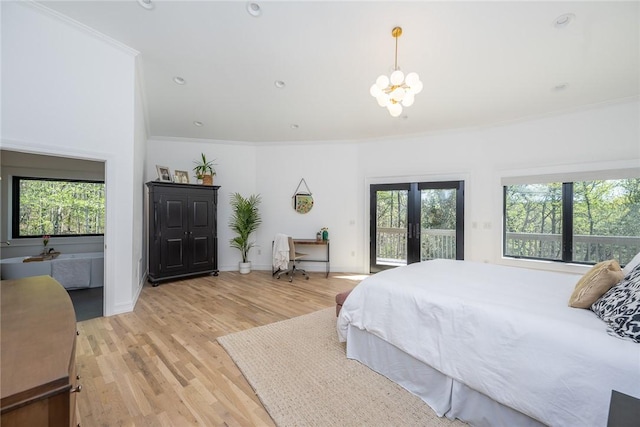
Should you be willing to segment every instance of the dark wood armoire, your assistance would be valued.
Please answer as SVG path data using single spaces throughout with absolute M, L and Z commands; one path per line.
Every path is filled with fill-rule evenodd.
M 149 268 L 148 279 L 156 286 L 161 281 L 194 275 L 211 273 L 218 276 L 217 249 L 217 198 L 219 186 L 183 184 L 157 181 L 147 182 L 148 191 L 149 215 L 148 219 L 149 227 Z

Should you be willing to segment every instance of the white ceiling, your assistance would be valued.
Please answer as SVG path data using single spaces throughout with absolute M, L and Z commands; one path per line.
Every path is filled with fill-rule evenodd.
M 347 1 L 258 1 L 263 14 L 258 18 L 248 15 L 246 1 L 153 1 L 154 9 L 146 10 L 135 0 L 119 1 L 46 1 L 40 2 L 140 52 L 150 137 L 170 137 L 259 142 L 266 141 L 356 140 L 484 126 L 556 113 L 639 96 L 640 83 L 640 2 L 569 2 Z M 395 25 L 404 28 L 399 40 L 398 65 L 406 72 L 417 71 L 425 88 L 399 118 L 392 118 L 368 92 L 379 74 L 388 73 L 393 67 L 395 41 L 390 32 Z M 557 17 L 570 12 L 576 16 L 570 25 L 560 30 L 553 25 Z M 175 75 L 187 80 L 183 87 L 172 82 Z M 273 83 L 277 80 L 285 81 L 287 87 L 278 90 Z M 203 122 L 203 127 L 194 126 L 193 121 Z M 563 91 L 555 87 L 568 84 Z

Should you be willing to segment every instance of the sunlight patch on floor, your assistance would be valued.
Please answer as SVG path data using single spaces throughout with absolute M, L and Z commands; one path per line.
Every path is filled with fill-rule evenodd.
M 361 281 L 370 276 L 368 275 L 342 275 L 344 276 L 336 275 L 338 276 L 333 276 L 334 278 L 348 280 L 357 281 Z

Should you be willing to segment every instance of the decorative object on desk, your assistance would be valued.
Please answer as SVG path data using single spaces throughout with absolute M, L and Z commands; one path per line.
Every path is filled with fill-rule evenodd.
M 328 228 L 325 227 L 321 229 L 322 235 L 322 240 L 327 242 L 329 234 L 328 232 Z
M 193 170 L 197 179 L 202 181 L 203 185 L 213 185 L 213 176 L 217 174 L 214 168 L 215 162 L 207 160 L 205 154 L 201 152 L 201 159 L 197 161 L 194 161 L 195 165 L 196 165 Z
M 171 175 L 170 170 L 168 167 L 164 166 L 156 165 L 156 167 L 158 175 L 158 179 L 159 181 L 168 182 L 172 182 L 172 179 Z
M 293 201 L 293 207 L 297 213 L 305 214 L 308 213 L 312 208 L 314 203 L 312 194 L 303 177 L 298 185 L 294 194 L 292 197 Z M 301 190 L 301 186 L 304 184 L 305 191 Z
M 262 221 L 258 208 L 261 201 L 260 195 L 252 195 L 247 198 L 245 198 L 238 193 L 233 193 L 230 197 L 230 201 L 232 209 L 232 214 L 229 223 L 230 229 L 238 235 L 230 240 L 230 246 L 237 249 L 241 252 L 242 260 L 239 264 L 239 269 L 241 274 L 245 274 L 250 272 L 251 266 L 248 256 L 250 249 L 254 247 L 256 243 L 249 240 L 251 234 L 258 228 Z
M 316 233 L 316 239 L 317 241 L 321 241 L 322 239 L 322 232 L 320 231 Z
M 47 247 L 48 244 L 50 239 L 50 235 L 43 235 L 42 238 L 44 249 L 43 248 L 43 253 L 46 253 Z
M 180 183 L 188 184 L 189 182 L 189 178 L 188 173 L 187 171 L 175 170 L 175 182 Z

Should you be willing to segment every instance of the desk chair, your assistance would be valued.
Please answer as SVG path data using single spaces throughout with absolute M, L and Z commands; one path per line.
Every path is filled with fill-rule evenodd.
M 289 267 L 287 270 L 279 271 L 276 276 L 277 279 L 279 279 L 281 274 L 287 274 L 289 277 L 289 282 L 292 282 L 294 274 L 297 272 L 301 273 L 308 281 L 309 277 L 305 270 L 296 267 L 296 262 L 301 259 L 305 257 L 307 254 L 295 252 L 295 244 L 292 237 L 288 236 L 289 254 Z

